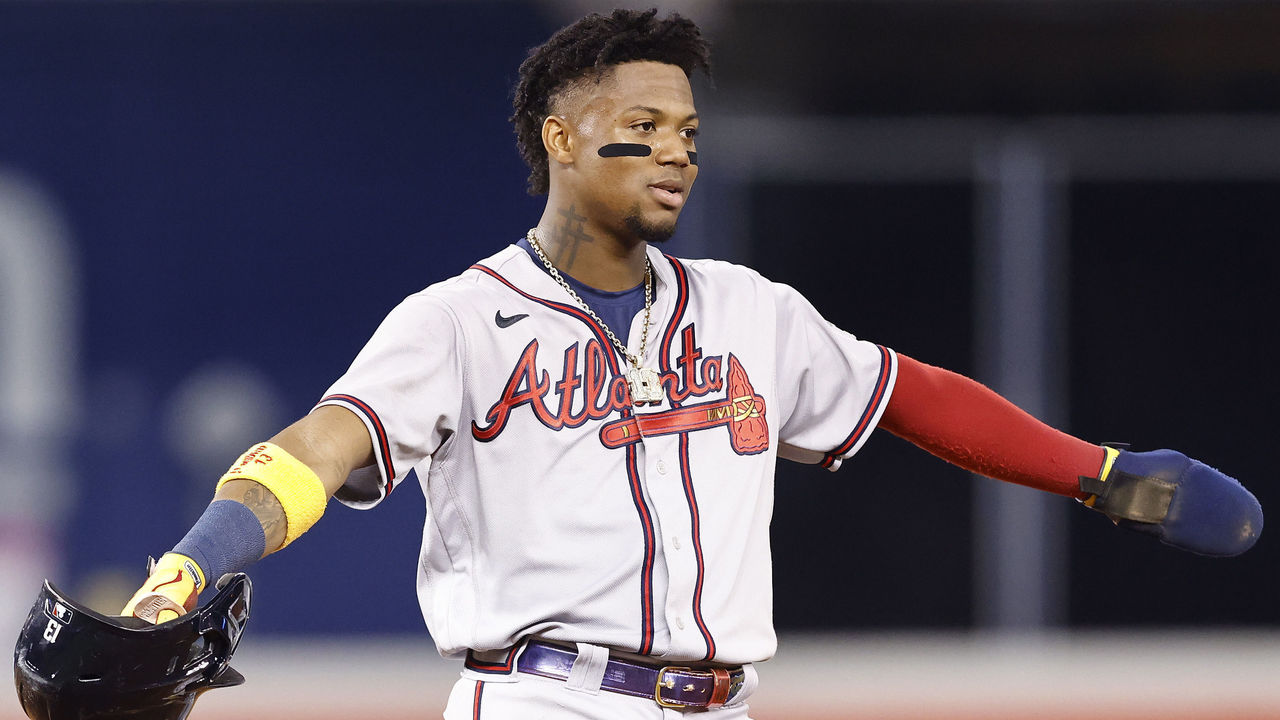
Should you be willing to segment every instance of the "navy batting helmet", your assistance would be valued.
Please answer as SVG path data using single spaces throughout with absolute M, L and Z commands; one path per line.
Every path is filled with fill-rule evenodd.
M 198 696 L 206 690 L 242 684 L 245 678 L 228 665 L 249 615 L 251 584 L 245 574 L 236 574 L 219 583 L 220 591 L 202 608 L 157 626 L 135 618 L 105 616 L 76 604 L 46 581 L 24 625 L 15 650 L 15 682 L 22 707 L 31 720 L 181 720 L 188 715 Z

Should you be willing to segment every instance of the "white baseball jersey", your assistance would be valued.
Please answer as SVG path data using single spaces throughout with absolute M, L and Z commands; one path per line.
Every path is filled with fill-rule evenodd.
M 896 355 L 887 348 L 860 340 L 830 324 L 796 291 L 740 266 L 718 261 L 675 259 L 649 247 L 656 287 L 648 346 L 641 362 L 659 373 L 665 399 L 655 406 L 632 407 L 623 373 L 628 367 L 597 323 L 521 248 L 512 245 L 455 277 L 414 294 L 393 310 L 320 405 L 341 405 L 363 417 L 375 446 L 376 466 L 353 474 L 337 497 L 354 508 L 374 507 L 413 470 L 424 488 L 427 510 L 418 575 L 418 596 L 427 625 L 442 655 L 509 648 L 526 636 L 604 645 L 678 661 L 710 659 L 729 664 L 765 660 L 775 652 L 769 536 L 776 457 L 835 467 L 861 447 L 884 410 L 896 377 Z M 629 348 L 639 348 L 644 312 L 631 323 Z

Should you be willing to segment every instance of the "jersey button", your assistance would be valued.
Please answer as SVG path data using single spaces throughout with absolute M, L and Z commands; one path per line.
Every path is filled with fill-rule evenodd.
M 673 536 L 672 541 L 674 549 L 679 550 L 682 548 L 681 542 L 679 536 Z
M 658 474 L 665 475 L 667 472 L 667 466 L 663 460 L 659 459 L 656 466 Z
M 675 618 L 675 623 L 678 629 L 682 630 L 685 629 L 685 625 L 683 619 L 680 617 Z

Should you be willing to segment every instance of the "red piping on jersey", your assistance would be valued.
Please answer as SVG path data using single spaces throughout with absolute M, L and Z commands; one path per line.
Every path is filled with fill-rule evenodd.
M 679 440 L 681 477 L 690 514 L 692 543 L 695 553 L 697 573 L 692 603 L 692 610 L 695 621 L 706 643 L 707 653 L 702 660 L 712 660 L 716 651 L 716 644 L 704 620 L 701 603 L 705 574 L 705 565 L 700 536 L 700 514 L 694 489 L 688 450 L 689 444 L 689 432 L 681 432 Z M 676 309 L 663 335 L 660 350 L 660 366 L 663 372 L 672 372 L 670 359 L 672 355 L 671 346 L 689 301 L 689 288 L 686 270 L 676 258 L 666 255 L 677 277 Z M 673 409 L 680 407 L 680 402 L 672 400 L 671 405 Z
M 826 454 L 820 465 L 825 468 L 830 468 L 838 456 L 843 455 L 856 445 L 869 428 L 871 420 L 876 410 L 883 401 L 887 390 L 891 367 L 891 359 L 888 349 L 882 346 L 877 346 L 881 356 L 881 365 L 876 385 L 869 402 L 852 433 L 836 448 Z
M 985 386 L 970 378 L 899 355 L 898 376 L 892 396 L 879 423 L 888 431 L 955 465 L 985 476 L 1075 498 L 1086 497 L 1079 489 L 1079 476 L 1097 477 L 1106 454 L 1103 448 L 1071 436 L 1046 425 Z
M 641 636 L 637 651 L 641 654 L 648 654 L 652 651 L 654 636 L 653 579 L 656 538 L 652 517 L 643 495 L 640 479 L 637 454 L 634 446 L 628 446 L 627 451 L 627 472 L 632 498 L 637 510 L 644 535 L 644 562 L 641 572 Z M 490 276 L 521 296 L 550 308 L 577 318 L 587 325 L 603 347 L 613 349 L 604 355 L 614 376 L 621 375 L 617 352 L 600 326 L 588 314 L 573 306 L 544 299 L 523 291 L 495 271 L 481 264 L 473 264 L 471 268 Z M 633 415 L 631 408 L 620 409 L 623 418 Z
M 689 298 L 689 293 L 686 270 L 677 259 L 669 255 L 664 255 L 672 267 L 677 279 L 677 291 L 674 311 L 661 340 L 661 355 L 662 369 L 667 372 L 671 369 L 668 361 L 670 344 L 673 340 L 688 304 Z
M 388 494 L 392 491 L 395 475 L 387 433 L 380 419 L 374 410 L 365 402 L 353 396 L 344 394 L 334 394 L 326 397 L 320 402 L 339 401 L 353 406 L 368 418 L 374 427 L 377 440 L 377 453 L 379 463 L 382 467 L 383 474 L 386 479 L 386 490 Z
M 473 720 L 480 720 L 480 716 L 484 682 L 476 681 L 476 685 L 473 698 L 473 707 L 472 716 Z
M 707 645 L 707 652 L 702 660 L 712 660 L 716 652 L 716 644 L 703 616 L 701 603 L 705 572 L 704 559 L 700 536 L 700 514 L 691 475 L 688 448 L 690 435 L 686 432 L 680 434 L 680 464 L 682 480 L 691 518 L 691 532 L 697 567 L 697 577 L 693 596 L 692 607 L 695 621 Z
M 654 637 L 653 582 L 653 571 L 655 560 L 655 533 L 652 518 L 644 498 L 640 480 L 636 447 L 632 445 L 626 448 L 628 475 L 633 499 L 644 530 L 644 561 L 641 576 L 641 604 L 642 614 L 641 641 L 636 651 L 640 654 L 652 653 Z

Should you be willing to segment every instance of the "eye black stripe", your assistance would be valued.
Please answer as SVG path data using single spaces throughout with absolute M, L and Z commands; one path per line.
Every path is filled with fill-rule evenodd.
M 602 157 L 646 157 L 652 154 L 652 149 L 647 145 L 635 143 L 613 143 L 602 146 L 597 153 Z

